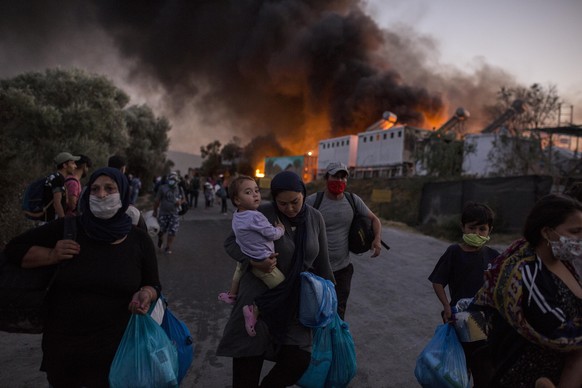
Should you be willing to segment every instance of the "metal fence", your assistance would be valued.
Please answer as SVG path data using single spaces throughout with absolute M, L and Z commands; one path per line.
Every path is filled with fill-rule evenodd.
M 428 224 L 433 223 L 440 224 L 444 221 L 456 216 L 459 221 L 464 204 L 469 201 L 474 201 L 484 203 L 491 207 L 495 212 L 495 226 L 498 231 L 513 233 L 521 231 L 527 215 L 534 204 L 541 196 L 550 193 L 553 181 L 551 176 L 519 176 L 521 177 L 489 178 L 432 183 L 427 183 L 423 186 L 419 214 L 419 224 Z

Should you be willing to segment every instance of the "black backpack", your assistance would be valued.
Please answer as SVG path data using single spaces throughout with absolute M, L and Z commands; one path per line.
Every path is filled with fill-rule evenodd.
M 15 333 L 22 333 L 35 334 L 42 333 L 47 309 L 45 301 L 49 294 L 60 268 L 64 263 L 50 266 L 27 269 L 10 262 L 3 251 L 0 254 L 0 331 Z M 63 239 L 76 240 L 77 232 L 77 217 L 65 217 Z
M 372 223 L 369 217 L 358 212 L 354 200 L 352 192 L 344 192 L 345 195 L 352 208 L 354 215 L 350 228 L 348 238 L 348 243 L 349 251 L 356 254 L 361 254 L 369 251 L 372 247 L 372 243 L 375 237 L 372 226 Z M 323 199 L 324 192 L 317 192 L 315 203 L 314 203 L 313 207 L 318 209 Z
M 47 220 L 47 213 L 53 202 L 53 198 L 51 189 L 47 182 L 49 177 L 41 177 L 29 184 L 25 190 L 21 207 L 25 216 L 31 220 Z

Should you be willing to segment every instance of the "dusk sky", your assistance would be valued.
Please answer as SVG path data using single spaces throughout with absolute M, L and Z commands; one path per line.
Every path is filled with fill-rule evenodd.
M 471 72 L 473 67 L 482 62 L 505 70 L 516 77 L 517 81 L 526 85 L 535 83 L 557 85 L 559 94 L 566 103 L 573 104 L 578 118 L 577 123 L 582 125 L 582 50 L 577 42 L 582 35 L 582 0 L 490 0 L 486 1 L 472 0 L 370 0 L 367 9 L 382 28 L 397 29 L 397 22 L 410 26 L 418 33 L 434 39 L 437 45 L 436 59 L 442 64 L 450 64 L 466 72 Z
M 145 11 L 140 2 L 122 7 L 116 1 L 96 0 L 85 3 L 65 0 L 57 8 L 42 0 L 24 3 L 0 0 L 0 77 L 12 77 L 23 72 L 75 67 L 106 76 L 131 95 L 131 104 L 148 103 L 158 115 L 168 116 L 172 124 L 170 149 L 198 153 L 201 146 L 217 139 L 226 144 L 235 134 L 245 142 L 269 131 L 278 142 L 298 150 L 315 145 L 318 138 L 357 132 L 378 119 L 384 109 L 395 109 L 405 123 L 427 127 L 439 125 L 462 103 L 470 112 L 475 131 L 491 120 L 483 115 L 483 105 L 495 103 L 495 94 L 501 85 L 556 85 L 563 103 L 574 106 L 574 124 L 582 124 L 582 73 L 577 69 L 582 60 L 582 52 L 576 42 L 582 34 L 582 0 L 486 0 L 332 0 L 313 3 L 307 0 L 282 0 L 278 2 L 196 1 L 152 2 Z M 344 9 L 340 17 L 333 16 L 336 9 Z

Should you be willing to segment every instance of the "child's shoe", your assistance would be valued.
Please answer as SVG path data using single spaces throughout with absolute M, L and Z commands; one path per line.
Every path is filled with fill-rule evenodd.
M 255 325 L 257 320 L 254 314 L 254 306 L 252 305 L 247 305 L 243 307 L 243 313 L 245 321 L 245 327 L 247 332 L 249 336 L 253 337 L 256 336 Z
M 235 303 L 236 299 L 236 295 L 229 294 L 231 293 L 229 292 L 223 292 L 218 295 L 218 300 L 231 305 Z

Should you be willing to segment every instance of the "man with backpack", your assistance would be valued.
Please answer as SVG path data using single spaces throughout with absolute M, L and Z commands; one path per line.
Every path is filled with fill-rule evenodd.
M 79 156 L 75 156 L 68 152 L 61 152 L 56 156 L 54 160 L 57 170 L 56 172 L 48 176 L 45 185 L 49 187 L 52 194 L 52 198 L 53 202 L 51 207 L 47 211 L 47 215 L 46 220 L 49 221 L 56 218 L 64 218 L 67 205 L 67 198 L 65 184 L 65 177 L 74 173 L 76 167 L 76 163 L 80 158 Z
M 65 178 L 65 186 L 67 198 L 67 207 L 65 213 L 68 216 L 72 216 L 77 215 L 78 202 L 82 192 L 81 179 L 86 177 L 89 170 L 92 166 L 92 162 L 89 157 L 80 154 L 79 158 L 76 162 L 76 170 Z
M 371 247 L 373 252 L 371 257 L 377 257 L 381 251 L 381 233 L 382 229 L 380 220 L 366 205 L 359 196 L 345 191 L 349 173 L 347 166 L 339 162 L 333 162 L 327 166 L 324 178 L 326 182 L 326 188 L 322 194 L 314 193 L 307 197 L 305 202 L 319 210 L 323 216 L 325 222 L 328 241 L 329 258 L 336 282 L 336 291 L 338 302 L 338 314 L 343 321 L 351 286 L 351 281 L 353 274 L 353 266 L 350 259 L 349 238 L 350 227 L 356 212 L 363 215 L 367 215 L 371 221 L 374 237 Z
M 57 171 L 45 177 L 40 178 L 32 182 L 27 188 L 24 193 L 22 204 L 22 209 L 26 217 L 31 220 L 43 222 L 42 223 L 51 221 L 57 218 L 64 218 L 67 207 L 67 198 L 65 184 L 65 177 L 73 173 L 76 168 L 76 162 L 81 158 L 66 152 L 61 152 L 55 157 L 54 161 Z

